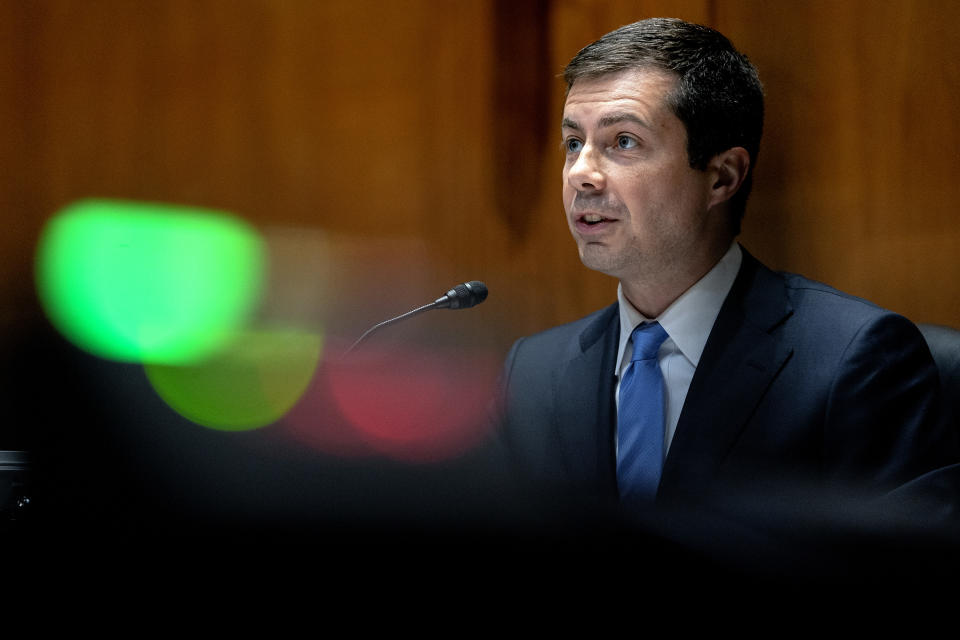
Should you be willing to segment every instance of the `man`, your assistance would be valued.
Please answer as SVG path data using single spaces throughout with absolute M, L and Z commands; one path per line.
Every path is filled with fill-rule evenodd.
M 956 462 L 956 435 L 939 422 L 938 374 L 920 332 L 907 319 L 814 281 L 768 270 L 736 243 L 756 161 L 763 122 L 763 91 L 754 66 L 722 35 L 712 29 L 672 19 L 649 19 L 620 28 L 581 50 L 566 67 L 567 94 L 562 117 L 564 209 L 583 264 L 619 279 L 618 302 L 583 319 L 518 341 L 507 358 L 503 381 L 503 443 L 516 466 L 540 488 L 556 490 L 558 496 L 631 504 L 631 508 L 723 504 L 769 511 L 780 501 L 838 496 L 882 496 L 929 471 Z M 645 335 L 654 334 L 651 366 L 644 369 L 631 357 Z

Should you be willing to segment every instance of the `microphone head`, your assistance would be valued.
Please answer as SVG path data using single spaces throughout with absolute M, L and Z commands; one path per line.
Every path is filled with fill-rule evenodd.
M 447 292 L 444 296 L 436 302 L 444 301 L 438 306 L 454 309 L 458 309 L 469 308 L 481 303 L 487 298 L 488 292 L 486 285 L 482 282 L 478 281 L 471 281 L 466 283 L 460 284 Z

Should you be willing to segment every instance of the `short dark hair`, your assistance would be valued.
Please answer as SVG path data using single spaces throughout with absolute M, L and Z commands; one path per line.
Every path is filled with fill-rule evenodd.
M 594 78 L 634 68 L 658 68 L 677 75 L 677 87 L 667 98 L 668 104 L 686 128 L 688 157 L 692 167 L 703 170 L 714 155 L 740 145 L 749 152 L 750 168 L 742 186 L 731 200 L 731 225 L 734 235 L 738 234 L 748 198 L 762 134 L 764 110 L 763 89 L 756 69 L 746 56 L 737 51 L 726 37 L 714 29 L 672 18 L 652 18 L 623 26 L 581 49 L 565 67 L 564 76 L 568 90 L 580 78 Z

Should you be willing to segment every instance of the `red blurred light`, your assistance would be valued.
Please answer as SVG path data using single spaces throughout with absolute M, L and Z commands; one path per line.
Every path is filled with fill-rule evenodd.
M 499 361 L 488 354 L 457 349 L 443 350 L 409 347 L 374 348 L 366 346 L 344 358 L 329 352 L 321 373 L 300 403 L 284 420 L 302 440 L 326 453 L 352 457 L 368 454 L 377 454 L 409 462 L 433 462 L 454 458 L 480 443 L 489 430 L 489 403 L 493 400 Z

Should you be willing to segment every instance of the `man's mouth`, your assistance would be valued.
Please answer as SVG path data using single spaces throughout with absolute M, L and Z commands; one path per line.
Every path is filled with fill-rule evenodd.
M 600 214 L 594 213 L 586 213 L 588 214 L 583 214 L 579 217 L 579 221 L 589 226 L 593 226 L 598 224 L 602 222 L 609 222 L 613 220 L 613 219 L 605 217 Z

